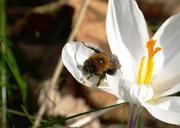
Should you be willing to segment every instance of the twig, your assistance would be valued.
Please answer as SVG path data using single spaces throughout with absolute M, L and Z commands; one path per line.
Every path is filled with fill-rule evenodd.
M 75 34 L 77 33 L 77 29 L 78 30 L 84 16 L 88 6 L 90 0 L 85 0 L 82 6 L 82 8 L 80 12 L 79 16 L 76 21 L 72 31 L 67 41 L 68 42 L 74 40 Z M 62 71 L 63 67 L 63 65 L 62 58 L 60 57 L 57 65 L 54 72 L 52 79 L 51 86 L 55 86 Z
M 73 28 L 73 30 L 72 30 L 67 42 L 68 42 L 74 39 L 76 33 L 79 27 L 84 16 L 88 6 L 90 0 L 84 0 L 79 16 L 77 19 Z M 51 92 L 54 88 L 55 90 L 55 87 L 57 83 L 58 80 L 63 68 L 63 65 L 61 57 L 60 57 L 54 72 L 53 76 L 49 85 L 49 88 Z M 41 105 L 39 110 L 38 111 L 35 122 L 33 126 L 33 128 L 37 128 L 39 125 L 43 115 L 44 114 L 46 109 L 47 102 L 46 99 L 42 105 Z
M 48 101 L 45 101 L 44 104 L 41 105 L 36 117 L 35 122 L 33 126 L 33 128 L 38 128 L 41 120 L 42 120 L 42 117 L 46 109 L 46 102 Z
M 31 12 L 34 12 L 42 14 L 51 13 L 55 11 L 57 11 L 57 9 L 59 9 L 62 5 L 63 3 L 64 5 L 65 1 L 56 1 L 45 5 L 39 6 L 32 9 Z

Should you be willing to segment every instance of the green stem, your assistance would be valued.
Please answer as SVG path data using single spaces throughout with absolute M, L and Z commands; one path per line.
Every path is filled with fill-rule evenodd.
M 130 112 L 128 121 L 127 128 L 136 128 L 136 126 L 137 120 L 141 112 L 141 109 L 137 106 L 134 104 L 130 104 L 129 107 L 129 112 Z

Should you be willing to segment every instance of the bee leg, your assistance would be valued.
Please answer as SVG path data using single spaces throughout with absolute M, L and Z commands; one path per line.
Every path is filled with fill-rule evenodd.
M 101 83 L 101 80 L 105 77 L 105 73 L 101 75 L 101 77 L 100 75 L 96 85 L 98 88 Z
M 90 49 L 95 51 L 97 53 L 101 53 L 101 51 L 100 50 L 87 45 L 83 42 L 81 43 L 85 44 L 83 45 Z
M 91 74 L 86 78 L 89 79 L 92 77 L 92 74 Z
M 82 78 L 79 79 L 82 81 L 82 84 L 85 84 L 85 80 Z
M 97 81 L 96 85 L 98 88 L 101 83 L 101 77 L 99 77 L 98 81 Z

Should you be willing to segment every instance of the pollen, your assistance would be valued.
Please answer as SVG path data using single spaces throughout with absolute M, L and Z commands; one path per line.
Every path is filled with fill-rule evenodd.
M 155 46 L 156 41 L 152 39 L 148 41 L 146 46 L 148 54 L 148 57 L 142 57 L 139 68 L 138 77 L 138 81 L 137 79 L 138 85 L 139 85 L 146 84 L 144 85 L 149 85 L 151 80 L 154 67 L 154 55 L 160 51 L 162 49 L 159 47 L 154 48 Z

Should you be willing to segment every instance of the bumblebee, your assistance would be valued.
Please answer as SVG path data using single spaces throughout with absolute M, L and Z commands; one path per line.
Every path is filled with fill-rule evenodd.
M 89 79 L 94 75 L 98 76 L 98 80 L 96 84 L 97 88 L 100 85 L 101 81 L 101 80 L 105 78 L 106 74 L 113 75 L 116 71 L 117 69 L 121 67 L 120 63 L 119 63 L 118 59 L 115 55 L 106 53 L 104 52 L 102 52 L 98 49 L 94 48 L 90 46 L 88 46 L 83 42 L 82 42 L 87 48 L 92 49 L 95 53 L 91 55 L 88 59 L 84 61 L 82 68 L 82 72 L 87 76 L 87 79 Z

